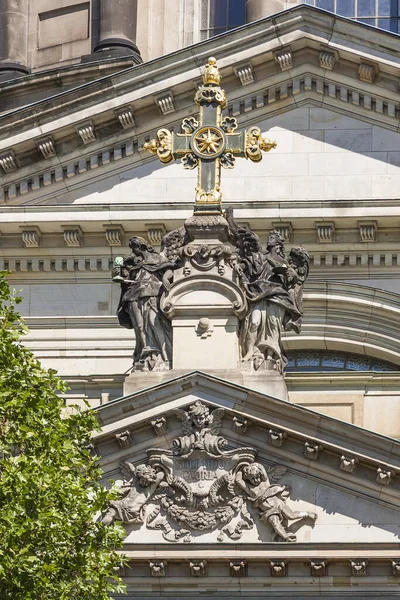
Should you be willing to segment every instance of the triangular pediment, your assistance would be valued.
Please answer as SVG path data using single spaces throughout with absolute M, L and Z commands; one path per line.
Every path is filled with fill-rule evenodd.
M 211 54 L 217 56 L 229 101 L 228 110 L 244 126 L 297 110 L 305 105 L 324 108 L 334 113 L 397 132 L 399 109 L 397 84 L 399 37 L 302 5 L 293 10 L 250 24 L 175 53 L 110 76 L 45 100 L 4 114 L 0 118 L 0 155 L 10 156 L 1 192 L 8 205 L 53 203 L 55 194 L 59 202 L 68 204 L 103 201 L 95 195 L 101 187 L 112 190 L 128 171 L 143 165 L 153 170 L 154 159 L 142 151 L 143 144 L 160 127 L 179 129 L 182 118 L 197 112 L 192 96 L 201 79 L 201 69 Z M 86 199 L 81 188 L 91 183 L 93 199 Z M 48 141 L 50 146 L 43 146 L 44 157 L 39 143 Z
M 212 544 L 277 544 L 297 540 L 291 547 L 295 553 L 298 544 L 307 544 L 316 549 L 321 544 L 342 544 L 344 555 L 350 556 L 351 545 L 398 545 L 400 535 L 397 473 L 400 469 L 400 444 L 393 440 L 297 406 L 201 373 L 196 372 L 104 405 L 97 411 L 103 428 L 96 436 L 96 445 L 107 479 L 135 481 L 126 465 L 152 465 L 155 472 L 161 473 L 161 485 L 143 505 L 143 512 L 131 510 L 129 502 L 121 510 L 127 521 L 126 548 L 133 552 L 137 544 L 171 544 L 171 551 L 178 548 L 175 542 L 189 542 L 193 545 Z M 289 536 L 285 541 L 278 535 L 270 518 L 275 515 Z M 196 414 L 196 405 L 204 420 L 197 427 L 190 420 L 191 411 Z M 205 520 L 199 525 L 190 520 L 194 515 Z M 215 514 L 221 515 L 221 523 L 217 523 Z M 294 515 L 284 512 L 287 505 Z M 266 471 L 269 481 L 262 483 Z

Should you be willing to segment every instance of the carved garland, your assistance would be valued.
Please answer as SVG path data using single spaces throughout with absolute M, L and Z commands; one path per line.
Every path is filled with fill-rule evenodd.
M 227 440 L 220 433 L 225 409 L 219 408 L 212 411 L 199 400 L 185 410 L 175 409 L 175 414 L 181 422 L 183 435 L 174 440 L 172 449 L 149 448 L 148 452 L 148 463 L 135 467 L 127 461 L 121 465 L 126 479 L 121 489 L 122 498 L 111 502 L 108 510 L 102 518 L 104 524 L 119 520 L 127 524 L 145 524 L 146 528 L 160 530 L 165 540 L 171 542 L 190 542 L 194 534 L 199 535 L 203 532 L 219 530 L 218 541 L 241 539 L 242 531 L 254 528 L 255 521 L 249 509 L 251 505 L 258 510 L 258 517 L 260 521 L 271 526 L 275 538 L 290 542 L 296 541 L 296 536 L 287 529 L 288 520 L 316 519 L 316 513 L 291 510 L 286 503 L 290 493 L 289 487 L 277 483 L 286 472 L 286 467 L 274 466 L 267 469 L 259 463 L 255 462 L 256 450 L 250 446 L 226 450 Z

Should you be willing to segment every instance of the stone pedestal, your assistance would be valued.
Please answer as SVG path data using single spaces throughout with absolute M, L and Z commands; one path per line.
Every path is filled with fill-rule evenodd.
M 272 372 L 251 372 L 241 370 L 241 366 L 235 369 L 208 368 L 202 369 L 197 369 L 193 364 L 193 368 L 189 370 L 185 368 L 166 371 L 162 371 L 134 372 L 126 376 L 123 386 L 123 396 L 135 393 L 186 375 L 191 371 L 198 370 L 217 378 L 242 386 L 247 389 L 257 391 L 275 398 L 283 400 L 288 400 L 288 395 L 286 383 L 282 375 Z
M 204 316 L 196 317 L 176 318 L 172 320 L 173 332 L 173 363 L 174 369 L 183 369 L 187 371 L 195 369 L 209 372 L 210 369 L 214 369 L 217 364 L 220 369 L 235 369 L 237 364 L 239 355 L 238 338 L 239 320 L 234 314 L 227 317 L 210 317 Z
M 239 341 L 240 325 L 248 310 L 248 303 L 243 288 L 239 283 L 236 266 L 237 254 L 229 241 L 228 224 L 223 215 L 194 215 L 185 222 L 185 243 L 181 249 L 179 266 L 173 271 L 173 279 L 169 289 L 165 289 L 160 300 L 160 309 L 172 324 L 172 370 L 166 370 L 156 367 L 151 371 L 142 370 L 134 372 L 125 379 L 124 395 L 165 382 L 193 371 L 200 371 L 286 401 L 288 397 L 284 376 L 274 369 L 274 363 L 268 360 L 254 361 L 243 361 Z

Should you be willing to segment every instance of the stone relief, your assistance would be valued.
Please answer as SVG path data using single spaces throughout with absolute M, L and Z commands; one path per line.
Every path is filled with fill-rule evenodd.
M 140 237 L 132 237 L 128 243 L 132 253 L 124 258 L 118 257 L 115 261 L 113 271 L 113 281 L 121 284 L 121 294 L 117 314 L 121 326 L 130 329 L 134 329 L 136 342 L 133 357 L 134 370 L 161 370 L 170 368 L 172 355 L 172 329 L 171 324 L 161 311 L 159 303 L 162 291 L 170 286 L 169 279 L 175 265 L 173 261 L 168 261 L 166 257 L 156 252 L 153 246 Z
M 274 540 L 294 542 L 297 538 L 288 528 L 289 521 L 306 518 L 315 521 L 316 513 L 292 510 L 287 503 L 291 488 L 277 483 L 286 474 L 286 468 L 278 465 L 267 468 L 255 461 L 256 449 L 249 447 L 227 448 L 229 442 L 220 433 L 225 409 L 219 408 L 213 410 L 198 400 L 185 409 L 175 409 L 174 413 L 181 422 L 182 435 L 174 439 L 172 449 L 148 448 L 148 464 L 141 464 L 135 467 L 128 460 L 121 465 L 125 480 L 120 488 L 121 498 L 111 502 L 108 510 L 100 519 L 107 524 L 117 520 L 127 524 L 145 524 L 146 528 L 160 530 L 165 541 L 176 542 L 190 542 L 195 534 L 212 531 L 218 531 L 218 541 L 240 540 L 243 531 L 252 529 L 257 519 L 270 526 Z

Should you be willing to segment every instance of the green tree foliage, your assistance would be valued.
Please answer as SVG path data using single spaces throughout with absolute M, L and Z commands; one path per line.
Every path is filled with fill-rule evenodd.
M 0 273 L 0 600 L 102 600 L 108 598 L 111 592 L 125 592 L 117 573 L 122 557 L 116 553 L 122 538 L 122 528 L 96 522 L 95 515 L 106 508 L 111 495 L 99 484 L 100 470 L 90 450 L 91 432 L 98 427 L 98 422 L 91 411 L 75 411 L 65 414 L 64 403 L 59 394 L 67 389 L 51 370 L 44 370 L 31 352 L 21 344 L 20 337 L 27 331 L 14 307 L 21 300 L 11 293 L 5 274 Z

